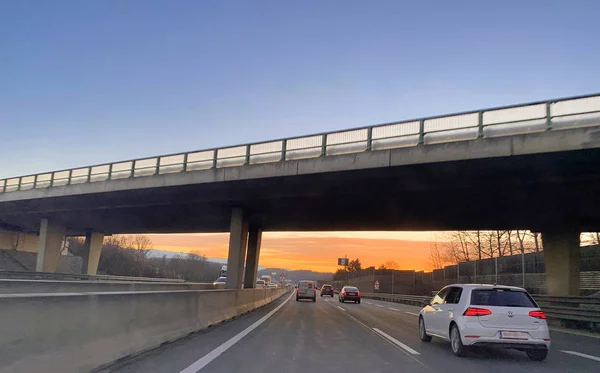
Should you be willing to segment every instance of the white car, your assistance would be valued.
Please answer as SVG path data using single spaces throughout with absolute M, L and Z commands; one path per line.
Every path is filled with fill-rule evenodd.
M 214 280 L 213 285 L 226 285 L 226 277 L 220 277 L 215 281 Z
M 264 280 L 257 280 L 256 283 L 256 288 L 265 288 L 266 286 L 266 284 Z
M 430 302 L 426 302 L 419 315 L 419 335 L 422 342 L 429 342 L 433 336 L 449 341 L 455 355 L 464 356 L 468 346 L 475 346 L 509 348 L 525 351 L 530 359 L 540 361 L 546 358 L 550 344 L 549 331 L 545 315 L 529 294 L 522 288 L 507 286 L 453 284 L 445 287 L 436 294 Z

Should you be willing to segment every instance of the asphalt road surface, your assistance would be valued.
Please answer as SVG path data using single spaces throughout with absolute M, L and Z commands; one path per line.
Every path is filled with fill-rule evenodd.
M 364 299 L 361 304 L 339 303 L 337 298 L 318 297 L 317 302 L 306 301 L 296 302 L 292 292 L 268 306 L 237 319 L 209 329 L 116 365 L 104 371 L 124 373 L 143 372 L 189 373 L 243 372 L 247 373 L 286 372 L 406 372 L 413 373 L 441 371 L 448 372 L 509 372 L 513 373 L 554 372 L 600 372 L 600 338 L 555 331 L 551 331 L 552 345 L 547 359 L 542 362 L 531 362 L 523 352 L 506 350 L 472 349 L 466 358 L 458 358 L 453 355 L 448 343 L 435 339 L 430 343 L 421 343 L 417 331 L 417 307 Z

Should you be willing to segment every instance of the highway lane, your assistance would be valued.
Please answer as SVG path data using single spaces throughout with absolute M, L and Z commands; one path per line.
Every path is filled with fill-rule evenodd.
M 242 371 L 246 373 L 274 371 L 297 372 L 311 371 L 318 372 L 430 372 L 438 370 L 468 372 L 600 372 L 600 362 L 560 352 L 561 349 L 600 356 L 600 339 L 552 332 L 553 344 L 548 359 L 543 362 L 531 362 L 525 354 L 517 351 L 475 349 L 465 358 L 458 358 L 453 355 L 448 344 L 439 340 L 422 344 L 417 335 L 417 307 L 365 299 L 361 304 L 339 303 L 336 298 L 318 298 L 316 304 L 309 301 L 298 302 L 285 296 L 273 304 L 237 319 L 181 340 L 124 362 L 105 371 L 125 373 L 142 372 L 229 372 Z M 233 340 L 226 350 L 222 346 Z
M 230 372 L 259 373 L 271 371 L 298 372 L 389 372 L 398 367 L 406 367 L 408 372 L 425 373 L 430 371 L 413 357 L 405 353 L 370 329 L 353 321 L 339 309 L 320 299 L 315 303 L 308 301 L 297 302 L 292 298 L 267 320 L 231 347 L 201 369 L 201 373 L 220 372 Z M 284 296 L 274 304 L 203 333 L 175 342 L 104 371 L 124 373 L 143 372 L 181 372 L 219 347 L 267 314 L 289 297 Z

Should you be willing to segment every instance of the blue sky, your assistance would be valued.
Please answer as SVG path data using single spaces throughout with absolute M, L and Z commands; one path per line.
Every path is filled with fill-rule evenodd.
M 0 178 L 139 157 L 244 143 L 472 109 L 596 92 L 600 91 L 599 35 L 597 24 L 600 3 L 592 1 L 409 1 L 148 1 L 23 1 L 3 2 L 0 19 Z

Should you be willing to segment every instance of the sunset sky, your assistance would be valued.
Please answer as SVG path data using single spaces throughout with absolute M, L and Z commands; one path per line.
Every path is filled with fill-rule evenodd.
M 316 271 L 335 271 L 337 267 L 337 258 L 347 256 L 351 259 L 360 258 L 363 267 L 377 266 L 390 260 L 397 262 L 400 269 L 431 269 L 428 259 L 430 242 L 435 238 L 435 232 L 268 232 L 263 234 L 259 265 L 265 267 L 275 267 L 291 269 L 308 269 Z M 164 235 L 150 235 L 155 249 L 179 252 L 198 252 L 210 258 L 227 258 L 229 234 L 166 234 Z

